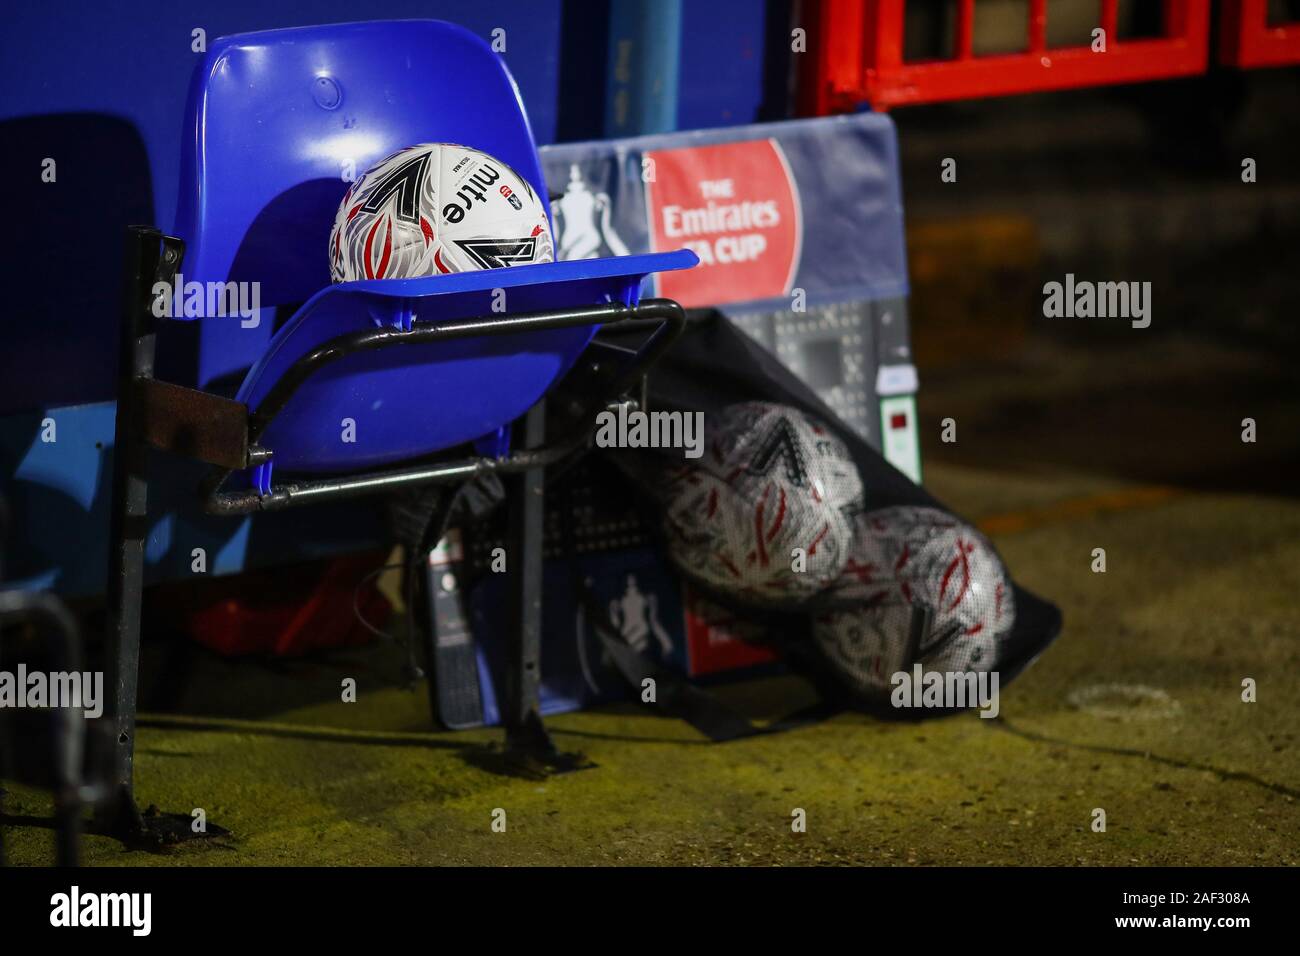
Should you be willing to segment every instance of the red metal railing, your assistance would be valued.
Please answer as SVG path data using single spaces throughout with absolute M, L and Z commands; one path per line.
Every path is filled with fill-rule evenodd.
M 957 0 L 954 51 L 952 59 L 922 62 L 903 62 L 904 0 L 813 0 L 806 8 L 807 51 L 801 70 L 800 109 L 806 116 L 851 111 L 865 101 L 878 110 L 894 106 L 1141 81 L 1196 74 L 1207 69 L 1210 0 L 1163 0 L 1163 36 L 1156 38 L 1121 39 L 1118 35 L 1118 0 L 1100 0 L 1098 25 L 1105 30 L 1106 52 L 1094 52 L 1091 46 L 1047 47 L 1047 0 L 1030 0 L 1025 52 L 982 56 L 973 54 L 974 0 Z
M 1268 67 L 1300 63 L 1300 21 L 1271 25 L 1267 23 L 1268 5 L 1267 0 L 1224 0 L 1221 13 L 1219 45 L 1219 58 L 1222 63 L 1241 68 Z

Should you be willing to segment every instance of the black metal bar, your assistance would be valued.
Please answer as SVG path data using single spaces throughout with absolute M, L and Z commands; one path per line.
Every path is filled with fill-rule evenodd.
M 472 337 L 522 333 L 597 324 L 609 324 L 622 321 L 637 314 L 638 309 L 617 304 L 605 304 L 570 309 L 508 315 L 482 316 L 443 322 L 417 323 L 408 331 L 392 328 L 372 329 L 340 336 L 325 343 L 298 359 L 280 378 L 252 414 L 250 441 L 257 441 L 303 383 L 323 367 L 350 355 L 400 345 L 410 345 Z
M 541 726 L 539 696 L 541 640 L 543 550 L 544 470 L 540 467 L 530 467 L 512 479 L 508 501 L 509 536 L 506 556 L 511 576 L 503 720 L 508 746 L 543 751 L 552 750 Z M 522 443 L 527 450 L 540 446 L 544 439 L 545 413 L 544 401 L 536 403 L 523 420 Z
M 419 325 L 407 333 L 396 329 L 369 330 L 336 338 L 298 360 L 281 378 L 254 413 L 249 442 L 257 441 L 300 386 L 321 368 L 348 355 L 386 347 L 470 336 L 579 325 L 655 321 L 660 325 L 638 351 L 633 359 L 605 390 L 615 397 L 633 385 L 663 354 L 686 326 L 686 316 L 680 305 L 670 300 L 648 299 L 636 307 L 605 305 L 563 311 L 467 319 L 438 325 Z M 262 496 L 255 491 L 220 492 L 233 471 L 219 468 L 204 482 L 202 493 L 208 513 L 230 515 L 276 510 L 297 505 L 358 496 L 418 485 L 455 482 L 490 472 L 512 474 L 553 464 L 585 445 L 595 426 L 584 424 L 551 446 L 522 450 L 502 459 L 478 457 L 395 470 L 287 483 Z M 270 450 L 253 446 L 249 453 L 264 461 L 273 455 Z
M 531 468 L 546 467 L 585 445 L 592 429 L 586 428 L 564 440 L 542 450 L 518 452 L 504 459 L 476 457 L 403 469 L 288 483 L 276 487 L 266 496 L 253 491 L 214 493 L 208 490 L 205 508 L 211 513 L 229 515 L 278 510 L 292 506 L 366 495 L 420 485 L 458 482 L 489 473 L 514 474 Z M 217 484 L 224 483 L 230 472 L 219 473 Z M 211 478 L 205 485 L 205 490 L 213 487 L 215 482 Z
M 661 321 L 660 325 L 638 351 L 636 357 L 620 374 L 609 387 L 610 394 L 620 395 L 629 388 L 649 370 L 663 356 L 686 327 L 687 320 L 685 312 L 676 301 L 664 299 L 645 300 L 638 308 L 635 319 L 656 319 Z
M 111 511 L 110 556 L 107 585 L 108 617 L 109 717 L 115 728 L 114 785 L 119 793 L 113 826 L 135 828 L 139 820 L 133 792 L 133 765 L 145 541 L 147 533 L 147 448 L 143 440 L 140 395 L 136 382 L 153 378 L 157 324 L 150 308 L 154 283 L 173 279 L 183 254 L 183 244 L 149 227 L 131 227 L 128 233 L 119 358 Z

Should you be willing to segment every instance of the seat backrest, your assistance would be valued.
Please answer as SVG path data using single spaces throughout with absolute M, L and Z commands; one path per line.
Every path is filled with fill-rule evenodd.
M 197 70 L 189 94 L 176 233 L 188 243 L 182 272 L 188 281 L 259 281 L 262 306 L 302 302 L 329 283 L 328 238 L 335 214 L 351 179 L 397 149 L 423 142 L 455 142 L 488 152 L 527 178 L 544 202 L 547 194 L 535 146 L 518 90 L 502 59 L 481 38 L 453 24 L 429 19 L 336 24 L 234 35 L 215 40 Z

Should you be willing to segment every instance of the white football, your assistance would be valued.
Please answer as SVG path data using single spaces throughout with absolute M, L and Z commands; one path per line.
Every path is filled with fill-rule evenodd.
M 664 526 L 669 554 L 678 567 L 705 585 L 758 603 L 796 607 L 836 580 L 843 567 L 851 535 L 850 511 L 860 503 L 863 485 L 846 446 L 827 427 L 796 409 L 769 403 L 752 402 L 731 406 L 708 427 L 709 441 L 704 457 L 680 468 L 664 482 L 666 499 Z
M 925 603 L 935 614 L 927 642 L 916 650 L 927 671 L 977 672 L 991 670 L 997 659 L 1000 646 L 1010 632 L 1015 620 L 1014 591 L 994 547 L 980 532 L 939 509 L 899 506 L 856 515 L 848 558 L 831 592 L 837 599 L 863 602 L 860 609 L 822 613 L 815 618 L 814 639 L 838 671 L 864 689 L 885 690 L 892 674 L 909 666 L 906 656 L 912 606 Z
M 528 181 L 504 163 L 479 150 L 453 144 L 421 144 L 405 148 L 372 166 L 349 188 L 339 208 L 330 237 L 331 278 L 335 282 L 383 278 L 407 278 L 553 261 L 553 240 L 545 206 Z

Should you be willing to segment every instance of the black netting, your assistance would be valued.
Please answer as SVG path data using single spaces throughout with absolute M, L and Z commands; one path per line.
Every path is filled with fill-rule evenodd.
M 891 676 L 919 662 L 926 671 L 967 672 L 997 671 L 1005 685 L 1060 633 L 1060 611 L 1014 584 L 990 541 L 898 471 L 841 421 L 800 381 L 717 314 L 689 329 L 651 378 L 651 407 L 704 412 L 706 444 L 703 458 L 684 461 L 680 453 L 619 453 L 615 460 L 656 503 L 665 551 L 687 580 L 737 612 L 787 630 L 793 657 L 808 662 L 850 699 L 876 709 L 888 696 Z M 928 609 L 928 627 L 917 631 L 915 609 Z M 791 611 L 802 623 L 790 627 Z

